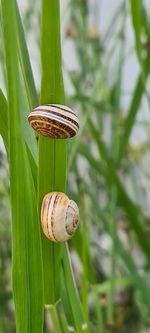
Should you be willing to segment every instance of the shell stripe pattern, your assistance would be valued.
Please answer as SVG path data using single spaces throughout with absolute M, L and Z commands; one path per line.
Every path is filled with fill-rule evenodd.
M 51 241 L 58 242 L 62 242 L 67 240 L 72 236 L 78 225 L 79 215 L 78 207 L 74 201 L 69 199 L 64 193 L 60 192 L 53 192 L 49 193 L 44 197 L 41 212 L 41 222 L 43 231 L 47 238 L 48 237 Z
M 48 105 L 39 106 L 32 110 L 28 117 L 29 122 L 32 127 L 39 133 L 45 136 L 48 136 L 52 138 L 68 138 L 74 136 L 77 132 L 79 128 L 79 125 L 78 118 L 74 112 L 69 108 L 65 106 L 54 104 L 46 104 Z

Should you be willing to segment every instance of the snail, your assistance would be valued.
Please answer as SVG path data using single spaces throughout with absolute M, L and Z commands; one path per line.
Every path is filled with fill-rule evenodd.
M 61 192 L 51 192 L 47 194 L 46 194 L 44 198 L 42 203 L 41 214 L 41 223 L 43 231 L 47 238 L 55 242 L 63 242 L 68 240 L 72 237 L 78 226 L 79 222 L 79 210 L 77 205 L 74 201 L 69 199 L 66 194 L 65 194 Z
M 78 118 L 74 111 L 69 108 L 66 106 L 61 105 L 57 104 L 48 104 L 40 106 L 39 106 L 33 109 L 30 113 L 28 117 L 28 120 L 33 129 L 39 133 L 40 134 L 44 136 L 57 139 L 64 139 L 69 138 L 75 136 L 79 128 L 79 123 Z

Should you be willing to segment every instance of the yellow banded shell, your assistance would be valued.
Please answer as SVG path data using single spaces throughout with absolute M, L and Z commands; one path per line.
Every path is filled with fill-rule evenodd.
M 40 134 L 44 136 L 49 136 L 47 137 L 58 139 L 64 139 L 69 138 L 75 136 L 79 128 L 79 123 L 78 118 L 74 111 L 69 108 L 69 107 L 57 104 L 48 104 L 40 106 L 39 106 L 33 109 L 30 113 L 28 117 L 28 120 L 33 129 Z
M 43 200 L 41 211 L 41 223 L 43 231 L 47 238 L 48 238 L 52 241 L 57 242 L 62 242 L 66 241 L 71 238 L 78 226 L 79 220 L 79 210 L 77 205 L 74 201 L 69 199 L 66 194 L 65 194 L 61 192 L 51 192 L 47 194 L 46 194 Z

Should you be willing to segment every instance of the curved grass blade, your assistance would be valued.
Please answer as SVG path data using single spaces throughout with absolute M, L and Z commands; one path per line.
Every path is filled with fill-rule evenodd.
M 20 87 L 19 69 L 17 55 L 16 17 L 15 4 L 14 0 L 2 0 L 2 12 L 5 50 L 6 56 L 6 64 L 8 83 L 8 109 L 9 147 L 10 181 L 12 213 L 12 252 L 13 274 L 13 288 L 16 316 L 16 321 L 17 333 L 25 333 L 42 332 L 43 324 L 43 289 L 42 264 L 40 238 L 39 228 L 37 214 L 36 195 L 25 143 L 22 135 L 21 126 L 20 102 L 22 98 Z

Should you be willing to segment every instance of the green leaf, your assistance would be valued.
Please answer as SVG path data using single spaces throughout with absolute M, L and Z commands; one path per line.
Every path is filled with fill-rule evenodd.
M 38 105 L 38 98 L 35 85 L 29 56 L 27 47 L 23 28 L 19 11 L 16 0 L 15 0 L 16 10 L 16 21 L 17 39 L 17 43 L 19 59 L 21 70 L 22 75 L 21 79 L 22 91 L 22 97 L 21 104 L 22 102 L 21 108 L 22 114 L 21 118 L 22 124 L 22 129 L 24 137 L 32 156 L 34 160 L 37 164 L 37 144 L 34 131 L 31 128 L 28 123 L 27 117 L 32 108 Z
M 104 143 L 100 137 L 100 134 L 93 125 L 91 121 L 90 124 L 91 132 L 95 139 L 101 156 L 104 161 L 103 165 L 99 160 L 98 160 L 93 157 L 88 150 L 85 145 L 80 145 L 79 152 L 80 153 L 87 158 L 87 159 L 93 167 L 98 173 L 103 175 L 105 179 L 108 186 L 112 186 L 115 185 L 117 189 L 119 202 L 127 214 L 131 227 L 133 228 L 138 238 L 139 242 L 145 253 L 147 257 L 149 262 L 150 262 L 150 246 L 149 242 L 147 238 L 145 238 L 145 232 L 143 226 L 143 218 L 138 208 L 131 200 L 128 195 L 125 191 L 117 175 L 113 166 L 113 162 L 108 156 Z
M 64 93 L 62 72 L 61 65 L 60 29 L 60 17 L 59 0 L 42 0 L 42 7 L 41 30 L 41 56 L 42 70 L 41 93 L 41 104 L 56 103 L 64 104 Z M 39 211 L 41 207 L 42 200 L 45 194 L 52 191 L 60 191 L 65 192 L 66 186 L 66 140 L 55 140 L 40 136 L 39 141 L 39 167 L 38 182 L 39 204 Z M 45 295 L 45 301 L 47 304 L 56 302 L 59 296 L 60 276 L 60 257 L 61 245 L 52 243 L 47 240 L 45 236 L 42 236 L 43 258 L 44 265 Z M 54 288 L 50 288 L 51 284 Z
M 41 247 L 39 227 L 37 214 L 36 195 L 26 147 L 23 136 L 21 125 L 21 118 L 20 103 L 22 99 L 22 95 L 20 85 L 19 69 L 17 53 L 16 17 L 15 4 L 14 0 L 2 0 L 2 11 L 5 51 L 6 57 L 6 63 L 8 87 L 8 121 L 9 143 L 9 156 L 10 178 L 11 203 L 12 211 L 12 253 L 13 275 L 13 288 L 16 316 L 16 323 L 17 333 L 30 333 L 37 332 L 41 333 L 43 328 L 43 283 L 42 266 Z
M 131 105 L 130 105 L 127 117 L 125 123 L 124 128 L 122 134 L 120 138 L 120 142 L 119 153 L 118 164 L 122 157 L 127 144 L 131 134 L 139 108 L 142 98 L 143 95 L 145 91 L 145 84 L 149 74 L 150 70 L 150 60 L 149 62 L 150 56 L 150 49 L 149 47 L 147 55 L 142 67 L 144 72 L 143 72 L 140 74 L 136 84 L 135 89 L 133 93 L 133 97 L 131 101 Z
M 56 306 L 52 305 L 49 305 L 48 307 L 51 317 L 53 325 L 53 330 L 54 330 L 58 333 L 62 333 L 62 331 L 58 315 L 57 311 Z
M 120 257 L 121 260 L 125 265 L 127 269 L 128 274 L 128 278 L 131 283 L 133 282 L 138 289 L 141 295 L 141 299 L 143 303 L 147 305 L 148 309 L 150 309 L 150 300 L 148 294 L 149 296 L 150 290 L 149 283 L 146 283 L 145 279 L 141 276 L 137 269 L 136 265 L 133 260 L 131 254 L 128 250 L 126 250 L 122 242 L 119 238 L 117 234 L 116 236 L 116 257 Z M 101 208 L 97 203 L 95 197 L 95 196 L 92 192 L 91 188 L 85 183 L 85 190 L 91 200 L 90 211 L 91 209 L 91 215 L 93 214 L 98 217 L 99 220 L 103 222 L 103 227 L 105 232 L 109 234 L 111 237 L 110 230 L 110 216 L 105 214 L 104 213 Z M 102 284 L 94 286 L 98 291 L 103 291 L 103 287 L 106 288 L 106 286 L 110 288 L 111 288 L 111 285 L 109 280 Z M 120 283 L 117 282 L 117 286 L 120 286 Z
M 65 284 L 69 302 L 73 317 L 75 325 L 76 330 L 78 333 L 82 333 L 85 332 L 89 333 L 88 327 L 86 323 L 84 321 L 82 313 L 80 301 L 78 293 L 74 279 L 73 273 L 70 260 L 69 257 L 69 253 L 67 244 L 66 243 L 63 247 L 62 260 L 62 265 L 64 277 Z
M 29 55 L 26 43 L 24 32 L 18 7 L 16 0 L 15 0 L 16 4 L 16 12 L 17 32 L 17 42 L 19 58 L 20 63 L 24 81 L 30 109 L 38 105 L 38 98 L 34 81 L 34 79 L 31 66 Z
M 0 90 L 0 133 L 3 139 L 6 150 L 8 153 L 8 108 L 7 101 L 1 89 Z
M 141 39 L 142 21 L 142 4 L 141 0 L 131 0 L 131 11 L 133 24 L 135 36 L 136 42 L 136 47 L 138 55 L 139 56 L 140 56 L 141 50 Z

